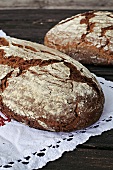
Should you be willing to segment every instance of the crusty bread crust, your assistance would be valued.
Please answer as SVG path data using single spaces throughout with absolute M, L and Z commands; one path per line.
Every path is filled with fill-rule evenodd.
M 7 39 L 1 38 L 0 51 L 0 78 L 1 82 L 0 89 L 0 105 L 1 111 L 10 117 L 20 122 L 22 122 L 32 127 L 45 130 L 54 131 L 71 131 L 84 128 L 92 124 L 98 120 L 102 113 L 104 104 L 104 95 L 101 88 L 99 84 L 95 78 L 83 65 L 66 55 L 55 50 L 49 48 L 45 46 L 31 42 L 14 38 L 7 37 Z
M 90 11 L 92 12 L 88 12 L 81 14 L 79 14 L 67 19 L 60 22 L 49 31 L 48 32 L 45 37 L 44 43 L 45 45 L 58 50 L 69 55 L 73 58 L 79 61 L 84 64 L 106 65 L 113 65 L 113 17 L 113 13 L 105 11 Z

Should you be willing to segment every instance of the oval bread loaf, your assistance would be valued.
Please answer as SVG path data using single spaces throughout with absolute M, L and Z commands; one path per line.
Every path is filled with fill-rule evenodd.
M 45 45 L 56 49 L 69 55 L 73 58 L 79 61 L 84 64 L 106 65 L 113 65 L 113 13 L 105 11 L 90 11 L 92 12 L 88 12 L 76 15 L 61 21 L 49 31 L 48 32 L 45 37 L 45 42 L 44 40 Z
M 9 37 L 5 38 L 0 38 L 0 106 L 1 112 L 18 121 L 26 124 L 32 127 L 45 130 L 54 131 L 71 131 L 84 128 L 94 123 L 98 120 L 102 113 L 104 104 L 104 95 L 101 88 L 99 84 L 93 75 L 82 65 L 78 62 L 66 55 L 55 50 L 49 48 L 43 45 L 27 41 Z

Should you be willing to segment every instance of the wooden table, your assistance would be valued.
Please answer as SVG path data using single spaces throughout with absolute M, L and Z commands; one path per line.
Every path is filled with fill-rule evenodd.
M 27 10 L 21 9 L 23 10 L 0 10 L 0 29 L 4 30 L 7 34 L 11 36 L 20 38 L 37 42 L 42 43 L 43 43 L 43 39 L 46 32 L 53 26 L 61 20 L 73 15 L 85 11 L 75 10 L 46 10 L 40 9 L 36 10 Z M 95 137 L 91 137 L 87 142 L 83 144 L 78 146 L 77 149 L 71 152 L 66 153 L 65 152 L 61 158 L 53 162 L 48 163 L 44 168 L 41 169 L 46 170 L 75 170 L 73 169 L 80 170 L 85 170 L 89 168 L 89 169 L 94 170 L 113 170 L 113 130 L 112 130 L 105 132 L 100 136 Z M 91 72 L 95 73 L 97 76 L 101 76 L 109 80 L 113 81 L 113 66 L 105 67 L 93 66 L 89 65 L 91 66 L 87 66 Z

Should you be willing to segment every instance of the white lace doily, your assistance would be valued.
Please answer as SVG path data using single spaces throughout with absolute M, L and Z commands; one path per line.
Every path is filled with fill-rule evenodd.
M 33 170 L 41 168 L 47 164 L 47 162 L 56 160 L 57 159 L 62 156 L 62 154 L 66 151 L 71 151 L 75 149 L 78 144 L 81 144 L 85 142 L 89 139 L 89 137 L 97 135 L 101 135 L 101 133 L 108 130 L 113 129 L 113 82 L 109 81 L 107 81 L 103 78 L 99 77 L 96 77 L 98 81 L 99 81 L 104 93 L 105 97 L 105 101 L 104 110 L 100 120 L 93 125 L 83 130 L 75 131 L 70 133 L 52 132 L 44 131 L 31 128 L 21 123 L 12 120 L 11 122 L 7 122 L 6 125 L 0 127 L 0 170 L 6 170 L 4 169 L 15 170 Z

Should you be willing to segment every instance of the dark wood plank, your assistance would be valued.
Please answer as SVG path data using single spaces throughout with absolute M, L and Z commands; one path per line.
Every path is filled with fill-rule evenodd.
M 61 20 L 81 12 L 79 9 L 78 11 L 72 10 L 21 10 L 21 13 L 20 10 L 1 10 L 0 13 L 0 28 L 7 32 L 7 34 L 20 38 L 21 38 L 34 41 L 41 43 L 43 43 L 44 36 L 49 29 L 51 28 Z M 84 12 L 83 10 L 82 12 Z
M 73 152 L 64 153 L 62 157 L 59 159 L 53 162 L 48 163 L 45 167 L 42 168 L 42 170 L 65 170 L 84 170 L 88 169 L 95 170 L 113 170 L 113 151 L 111 150 L 106 150 L 88 149 L 84 149 L 78 148 L 78 149 L 73 151 Z
M 107 80 L 109 80 L 113 81 L 113 66 L 99 66 L 89 65 L 85 65 L 90 71 L 98 76 L 101 76 Z
M 84 144 L 77 146 L 77 148 L 81 148 L 96 149 L 111 150 L 113 150 L 113 130 L 108 130 L 110 131 L 105 132 L 98 136 L 92 137 L 86 142 Z
M 53 19 L 53 21 L 57 21 L 62 18 L 62 19 L 68 17 L 70 17 L 72 15 L 77 14 L 79 13 L 89 11 L 87 10 L 69 10 L 65 9 L 61 10 L 57 9 L 58 10 L 50 9 L 51 10 L 45 9 L 33 9 L 35 10 L 29 9 L 27 10 L 23 9 L 19 10 L 21 9 L 18 9 L 14 10 L 0 10 L 0 16 L 1 14 L 0 20 L 7 20 L 5 21 L 10 20 L 30 20 L 30 19 L 32 20 L 37 18 L 38 19 L 45 20 L 49 19 Z

